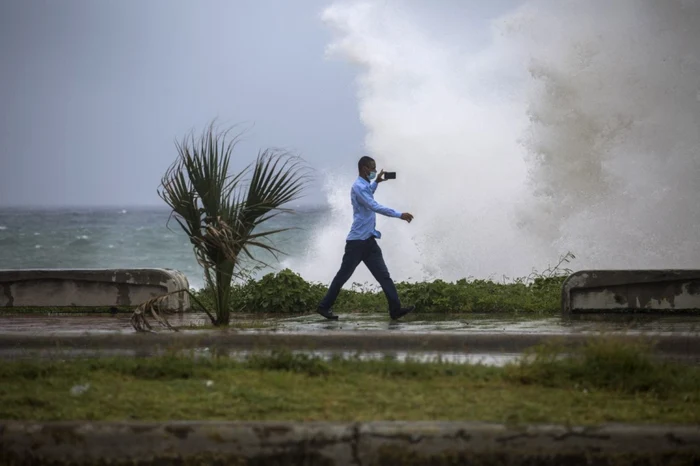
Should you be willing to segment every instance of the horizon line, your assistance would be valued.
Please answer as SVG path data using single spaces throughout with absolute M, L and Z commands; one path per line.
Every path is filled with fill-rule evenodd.
M 136 210 L 141 209 L 149 209 L 172 210 L 167 204 L 8 204 L 6 205 L 0 204 L 0 209 L 17 210 L 25 209 L 28 210 L 46 210 L 69 209 L 106 209 L 125 210 L 132 209 Z M 287 207 L 292 209 L 299 208 L 311 208 L 328 207 L 327 201 L 318 203 L 308 203 Z

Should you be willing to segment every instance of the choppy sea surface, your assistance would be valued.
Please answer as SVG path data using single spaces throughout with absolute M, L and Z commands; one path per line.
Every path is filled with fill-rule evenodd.
M 0 208 L 0 269 L 59 268 L 170 268 L 179 270 L 186 274 L 191 286 L 198 288 L 203 284 L 202 268 L 196 262 L 190 242 L 167 208 L 142 208 L 78 208 L 40 209 Z M 274 236 L 274 244 L 285 253 L 280 259 L 300 257 L 308 246 L 311 231 L 322 222 L 327 212 L 322 208 L 300 208 L 293 214 L 283 214 L 265 223 L 263 229 L 294 228 Z M 280 263 L 267 253 L 260 253 L 259 258 L 272 266 L 255 273 L 260 275 L 280 268 Z

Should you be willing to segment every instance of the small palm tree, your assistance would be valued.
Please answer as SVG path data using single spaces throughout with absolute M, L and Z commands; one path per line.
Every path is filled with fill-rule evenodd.
M 227 138 L 230 130 L 216 133 L 213 122 L 198 140 L 192 134 L 176 144 L 179 156 L 162 178 L 158 194 L 172 209 L 171 214 L 190 238 L 198 263 L 203 267 L 206 285 L 214 292 L 214 315 L 199 303 L 214 325 L 228 325 L 230 321 L 230 302 L 233 279 L 243 272 L 242 261 L 244 257 L 260 263 L 252 254 L 252 248 L 258 248 L 271 253 L 276 257 L 280 251 L 269 242 L 272 235 L 289 229 L 258 230 L 259 226 L 283 212 L 294 212 L 282 206 L 299 198 L 308 178 L 301 159 L 285 151 L 273 149 L 261 151 L 254 162 L 237 174 L 229 175 L 230 158 L 239 137 Z

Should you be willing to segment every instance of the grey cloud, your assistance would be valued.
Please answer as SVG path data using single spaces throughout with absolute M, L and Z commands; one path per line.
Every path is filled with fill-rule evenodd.
M 314 168 L 327 168 L 355 158 L 362 148 L 363 131 L 358 120 L 353 85 L 354 71 L 348 65 L 323 58 L 328 32 L 317 17 L 326 2 L 237 1 L 212 0 L 199 2 L 66 0 L 61 2 L 32 0 L 27 2 L 4 2 L 1 7 L 0 60 L 3 64 L 0 98 L 4 110 L 0 128 L 0 205 L 53 204 L 129 205 L 161 203 L 155 193 L 160 176 L 176 155 L 173 141 L 193 129 L 200 130 L 215 116 L 222 125 L 240 123 L 249 130 L 238 151 L 240 166 L 250 161 L 260 147 L 283 146 L 300 152 Z M 308 202 L 320 201 L 318 188 L 310 189 Z

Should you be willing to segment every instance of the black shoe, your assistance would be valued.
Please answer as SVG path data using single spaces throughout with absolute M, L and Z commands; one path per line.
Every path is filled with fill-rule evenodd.
M 390 317 L 392 320 L 396 320 L 408 314 L 414 310 L 416 306 L 412 306 L 405 308 L 401 308 L 395 311 L 394 310 L 390 311 Z
M 324 310 L 326 309 L 317 308 L 316 312 L 321 315 L 327 319 L 332 320 L 338 320 L 338 316 L 334 314 L 332 310 L 330 309 Z

